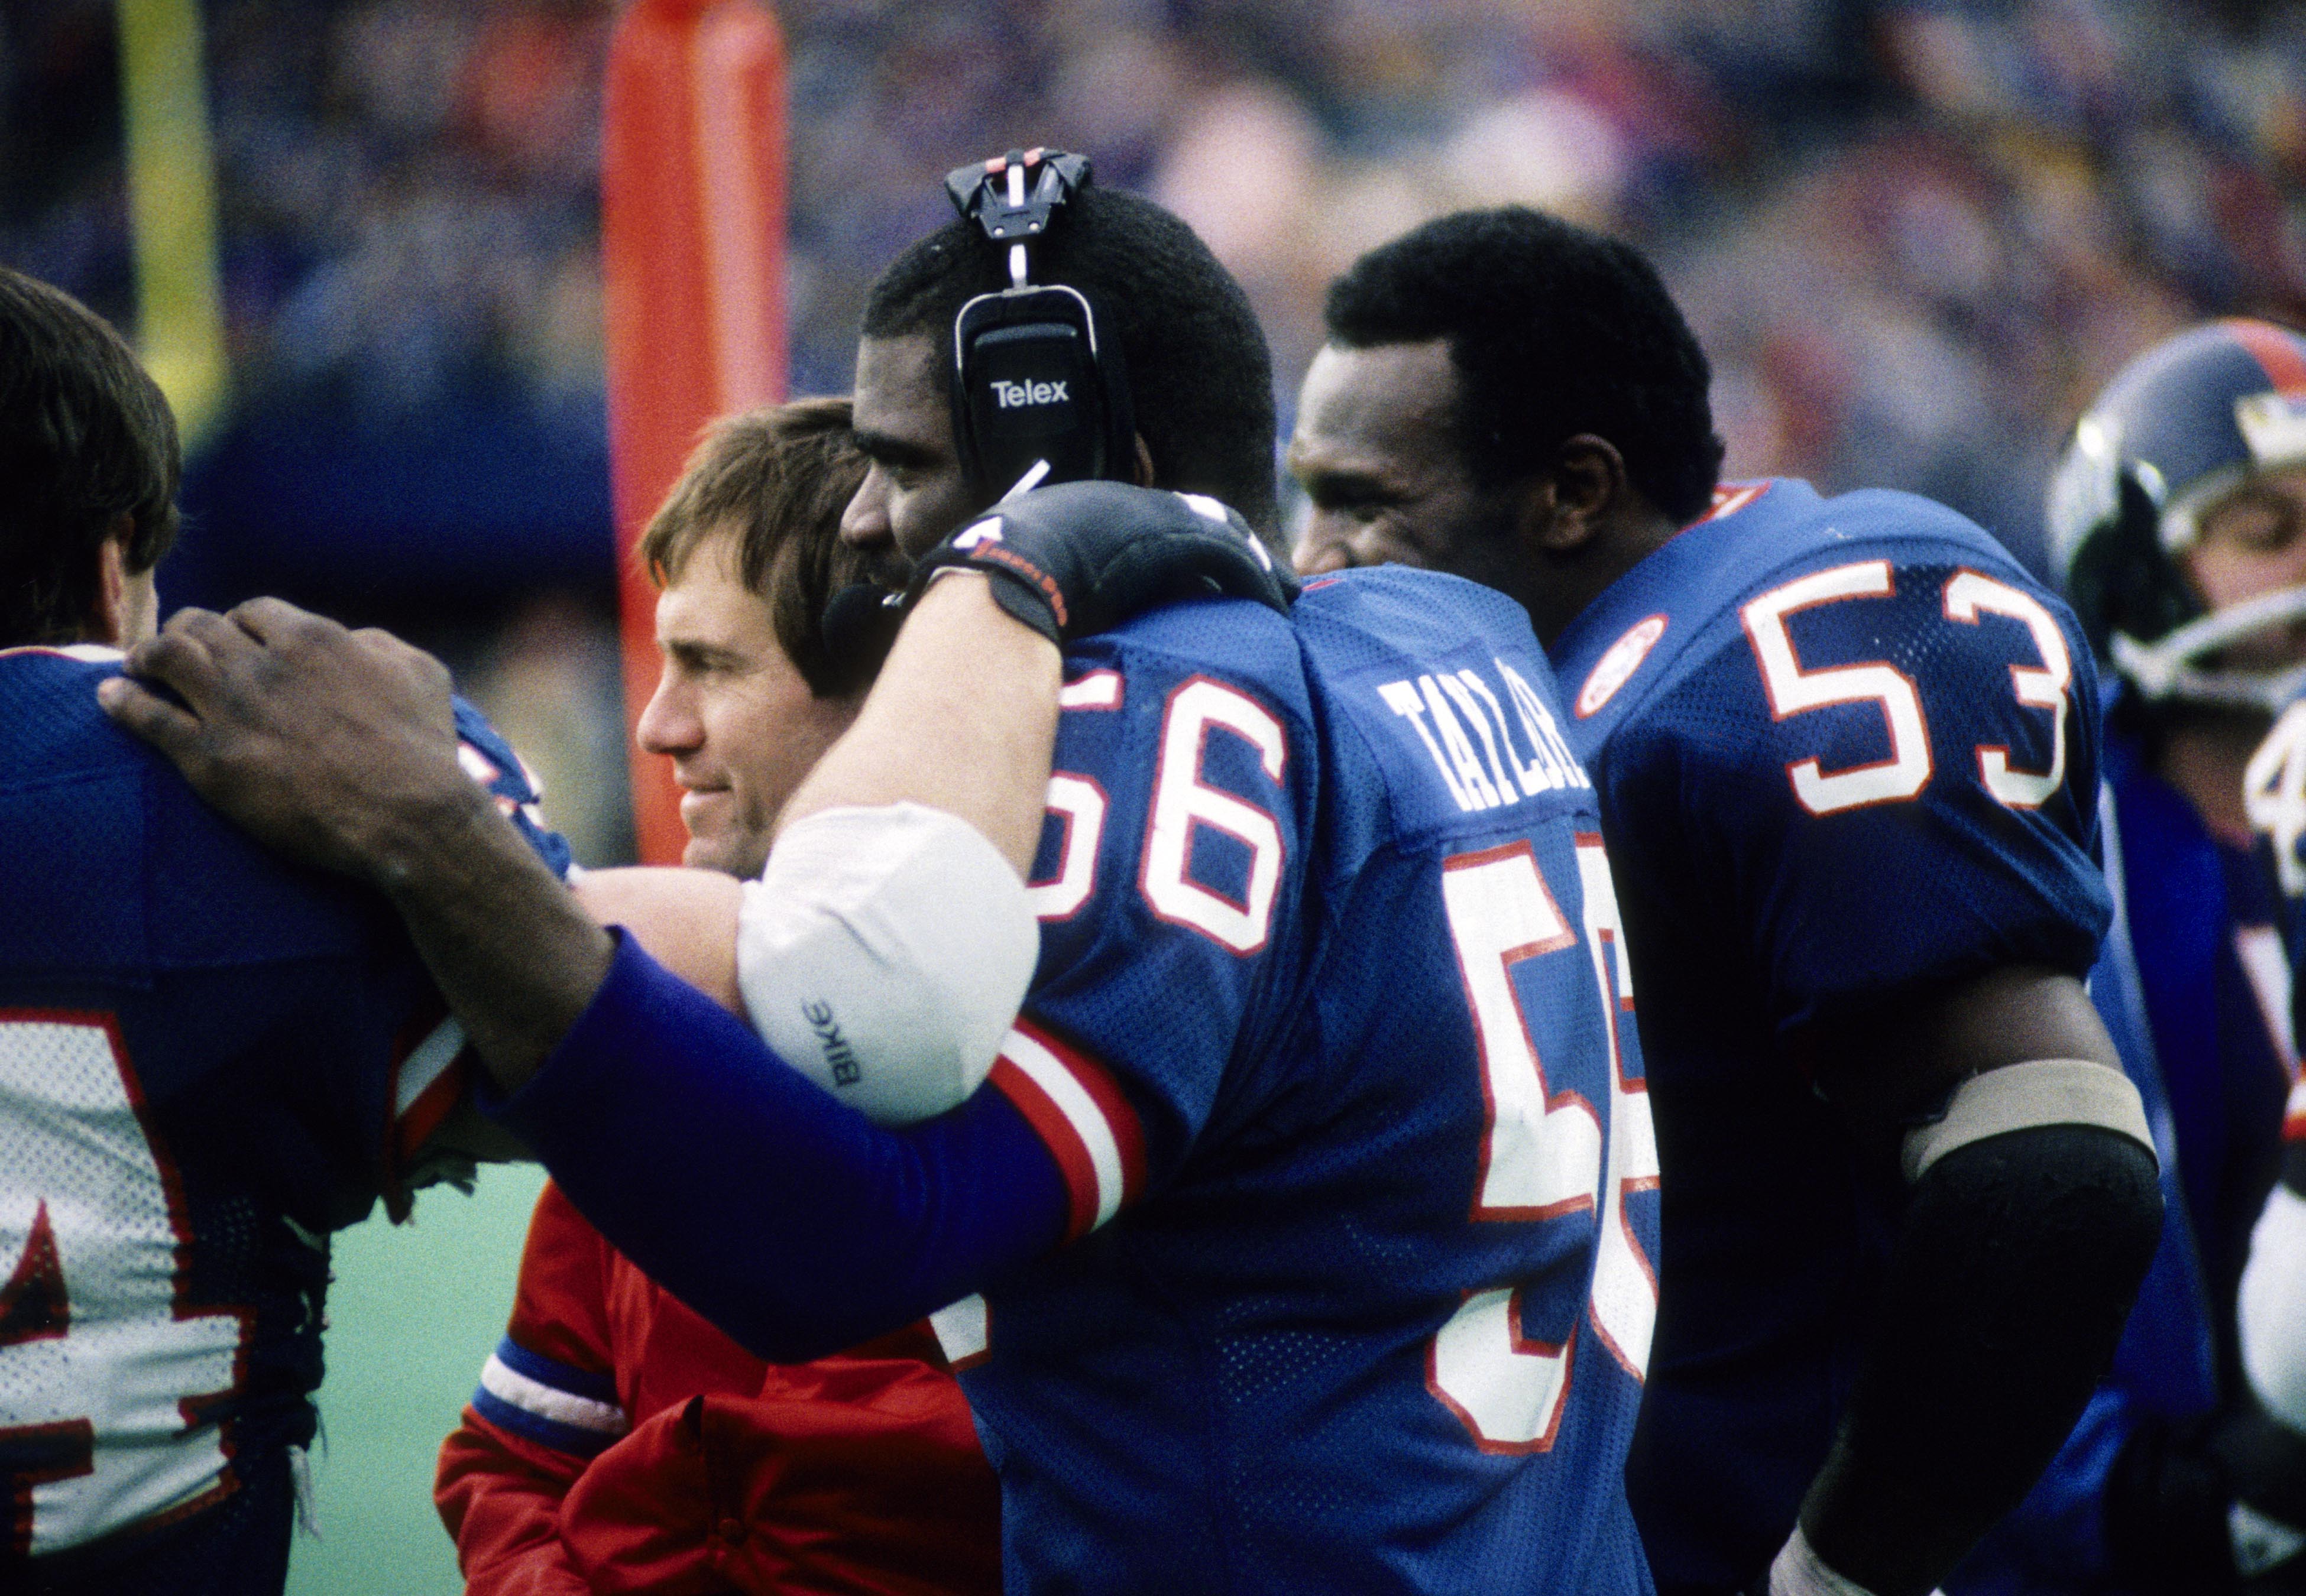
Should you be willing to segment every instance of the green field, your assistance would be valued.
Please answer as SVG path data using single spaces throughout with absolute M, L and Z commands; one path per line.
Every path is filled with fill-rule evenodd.
M 473 1198 L 439 1188 L 420 1197 L 414 1223 L 395 1228 L 378 1216 L 335 1238 L 325 1382 L 319 1395 L 323 1438 L 312 1456 L 319 1536 L 297 1535 L 288 1596 L 450 1596 L 462 1591 L 451 1546 L 431 1506 L 431 1489 L 436 1449 L 474 1385 L 481 1365 L 505 1328 L 522 1237 L 543 1174 L 535 1167 L 484 1169 Z

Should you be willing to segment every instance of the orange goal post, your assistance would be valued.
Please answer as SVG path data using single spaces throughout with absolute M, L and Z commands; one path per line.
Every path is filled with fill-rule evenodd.
M 608 407 L 626 708 L 636 841 L 645 863 L 678 863 L 685 839 L 668 760 L 639 752 L 628 736 L 657 679 L 653 585 L 633 561 L 633 547 L 706 422 L 718 415 L 781 399 L 785 394 L 785 57 L 773 14 L 756 0 L 632 0 L 617 21 L 610 47 L 602 112 L 602 226 Z

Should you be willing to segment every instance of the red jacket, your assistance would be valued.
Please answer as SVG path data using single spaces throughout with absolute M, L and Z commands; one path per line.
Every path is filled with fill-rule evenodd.
M 722 1596 L 727 1592 L 945 1593 L 999 1589 L 998 1493 L 960 1391 L 925 1324 L 807 1365 L 772 1365 L 752 1356 L 641 1274 L 548 1184 L 531 1224 L 509 1328 L 458 1429 L 444 1442 L 434 1490 L 473 1596 L 568 1596 L 647 1592 L 655 1596 Z

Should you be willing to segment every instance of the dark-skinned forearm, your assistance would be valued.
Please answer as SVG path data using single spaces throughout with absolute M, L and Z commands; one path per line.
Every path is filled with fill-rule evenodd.
M 588 1005 L 608 969 L 614 944 L 481 789 L 465 782 L 464 790 L 448 792 L 431 813 L 379 840 L 370 854 L 372 880 L 392 900 L 441 993 L 500 1091 L 509 1093 L 525 1082 Z

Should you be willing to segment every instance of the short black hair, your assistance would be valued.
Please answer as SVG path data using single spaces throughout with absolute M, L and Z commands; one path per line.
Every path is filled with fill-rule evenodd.
M 149 570 L 166 554 L 176 533 L 181 451 L 175 419 L 162 393 L 114 329 L 73 297 L 20 272 L 0 266 L 0 646 L 78 642 L 97 611 L 101 544 L 124 530 L 125 565 L 132 575 Z
M 1118 341 L 1123 354 L 1137 430 L 1150 452 L 1157 485 L 1217 497 L 1262 529 L 1275 518 L 1275 411 L 1270 353 L 1245 293 L 1186 223 L 1158 206 L 1125 192 L 1090 187 L 1071 198 L 1034 252 L 1033 280 L 1074 287 L 1090 302 L 1102 337 Z M 953 320 L 969 298 L 1009 287 L 1005 255 L 976 224 L 957 219 L 910 246 L 874 282 L 860 330 L 872 339 L 933 333 L 943 380 L 950 381 Z
M 1689 521 L 1707 508 L 1724 448 L 1712 428 L 1708 398 L 1710 370 L 1701 347 L 1650 261 L 1631 245 L 1525 207 L 1507 207 L 1446 215 L 1362 256 L 1328 291 L 1324 314 L 1331 339 L 1351 349 L 1446 338 L 1460 387 L 1458 431 L 1467 464 L 1477 484 L 1495 488 L 1547 470 L 1560 442 L 1582 431 L 1605 438 L 1622 454 L 1632 485 L 1676 522 Z

